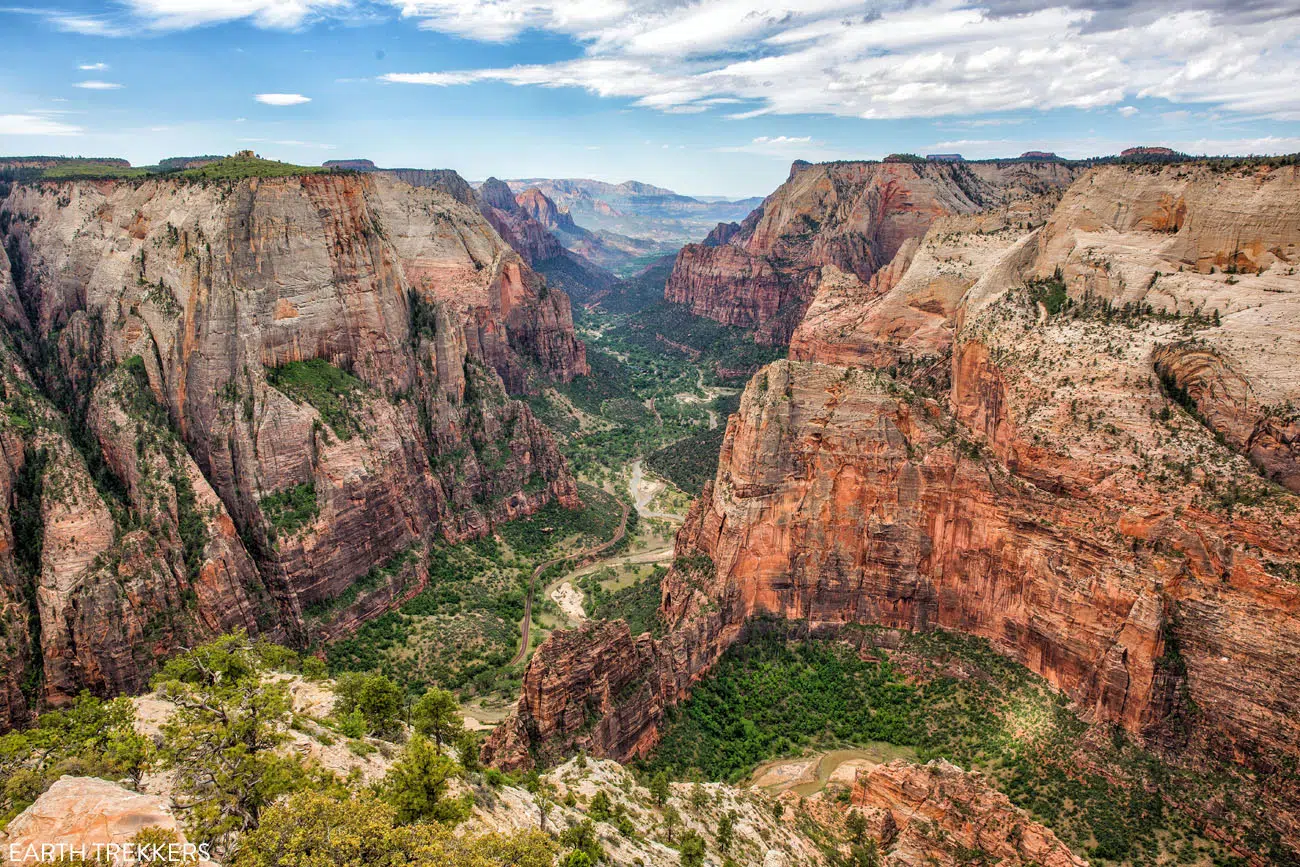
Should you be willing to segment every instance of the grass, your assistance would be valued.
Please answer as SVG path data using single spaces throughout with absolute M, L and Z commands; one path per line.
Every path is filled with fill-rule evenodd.
M 150 173 L 147 169 L 119 165 L 112 163 L 92 161 L 73 160 L 45 169 L 41 174 L 42 180 L 114 179 L 131 179 L 147 177 Z
M 354 376 L 322 359 L 291 362 L 281 366 L 267 369 L 267 381 L 295 402 L 306 402 L 313 406 L 339 439 L 346 441 L 355 433 L 363 431 L 357 415 L 361 396 L 366 390 L 365 384 Z

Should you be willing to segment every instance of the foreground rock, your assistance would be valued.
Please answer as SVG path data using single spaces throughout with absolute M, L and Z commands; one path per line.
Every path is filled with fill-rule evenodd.
M 63 776 L 23 812 L 12 820 L 0 836 L 0 846 L 8 866 L 54 860 L 40 855 L 42 844 L 64 847 L 55 851 L 55 856 L 84 852 L 87 860 L 93 861 L 97 852 L 111 863 L 118 848 L 129 843 L 143 830 L 157 829 L 174 835 L 176 844 L 184 847 L 188 842 L 168 803 L 159 796 L 135 792 L 114 783 L 91 777 Z M 196 863 L 211 865 L 209 861 L 201 859 Z M 177 856 L 188 850 L 176 849 Z

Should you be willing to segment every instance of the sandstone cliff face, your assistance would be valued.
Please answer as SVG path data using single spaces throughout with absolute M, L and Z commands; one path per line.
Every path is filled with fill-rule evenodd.
M 878 833 L 886 864 L 926 864 L 956 867 L 970 862 L 972 850 L 1009 867 L 1034 864 L 1043 867 L 1083 867 L 1088 863 L 1072 853 L 1050 830 L 1037 823 L 976 774 L 968 774 L 952 764 L 938 759 L 922 766 L 899 760 L 859 773 L 851 795 L 852 803 L 866 814 L 868 826 L 882 829 Z
M 937 218 L 998 208 L 1011 212 L 1016 201 L 1065 188 L 1078 170 L 1053 163 L 941 164 L 876 163 L 795 164 L 788 180 L 745 220 L 739 230 L 717 229 L 705 243 L 684 246 L 664 291 L 667 301 L 689 305 L 694 313 L 731 325 L 754 329 L 760 343 L 786 343 L 802 318 L 827 265 L 866 282 L 897 255 L 908 241 L 920 238 Z
M 779 361 L 753 377 L 728 427 L 717 474 L 678 536 L 678 561 L 710 565 L 665 578 L 662 611 L 674 629 L 658 646 L 711 634 L 725 641 L 752 614 L 769 614 L 827 624 L 858 622 L 921 630 L 937 626 L 981 636 L 1070 695 L 1085 719 L 1120 725 L 1176 762 L 1209 755 L 1244 766 L 1265 782 L 1268 821 L 1292 847 L 1300 848 L 1295 781 L 1284 771 L 1300 758 L 1300 709 L 1291 686 L 1300 680 L 1300 505 L 1284 486 L 1296 473 L 1293 406 L 1300 397 L 1300 280 L 1289 261 L 1300 231 L 1293 218 L 1299 180 L 1293 169 L 1216 175 L 1205 167 L 1181 166 L 1153 172 L 1117 167 L 1097 169 L 1070 188 L 1044 227 L 1022 235 L 968 224 L 975 238 L 945 237 L 939 224 L 914 250 L 899 249 L 899 273 L 867 281 L 829 270 L 792 354 L 812 360 Z M 1210 261 L 1239 262 L 1244 249 L 1256 273 L 1210 273 Z M 612 746 L 611 756 L 627 755 L 653 737 L 643 729 Z M 913 363 L 946 371 L 913 389 Z
M 304 606 L 331 601 L 371 569 L 408 557 L 416 564 L 391 578 L 407 593 L 425 579 L 420 552 L 428 539 L 466 540 L 555 499 L 576 504 L 576 487 L 547 430 L 510 393 L 586 373 L 584 349 L 574 336 L 567 296 L 543 283 L 472 208 L 437 189 L 416 189 L 380 175 L 303 177 L 209 185 L 88 183 L 15 186 L 3 202 L 5 246 L 15 263 L 0 308 L 7 327 L 4 442 L 5 547 L 0 554 L 0 600 L 7 622 L 28 627 L 5 638 L 4 726 L 18 721 L 34 699 L 56 704 L 85 687 L 104 693 L 140 688 L 157 660 L 183 642 L 238 626 L 288 641 L 305 641 Z M 277 378 L 286 363 L 331 364 L 304 368 L 302 382 Z M 363 600 L 362 615 L 396 599 L 396 590 Z

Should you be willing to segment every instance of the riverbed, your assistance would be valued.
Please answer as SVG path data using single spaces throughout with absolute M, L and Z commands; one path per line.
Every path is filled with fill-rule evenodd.
M 836 750 L 792 759 L 778 759 L 759 766 L 750 777 L 750 785 L 773 793 L 792 791 L 805 798 L 822 791 L 831 783 L 851 786 L 857 773 L 899 758 L 916 760 L 915 751 L 909 747 L 902 747 L 884 742 L 874 742 L 860 748 Z

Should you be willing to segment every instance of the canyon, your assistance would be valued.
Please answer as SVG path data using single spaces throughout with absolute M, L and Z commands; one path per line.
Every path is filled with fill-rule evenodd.
M 0 728 L 23 724 L 37 707 L 62 705 L 83 689 L 102 695 L 141 690 L 156 665 L 181 645 L 236 628 L 299 646 L 329 637 L 413 594 L 425 582 L 424 548 L 472 539 L 552 501 L 577 506 L 575 482 L 548 431 L 517 396 L 587 373 L 584 345 L 575 337 L 568 296 L 547 284 L 492 228 L 449 173 L 439 173 L 440 186 L 415 187 L 381 174 L 308 174 L 228 180 L 5 182 L 0 189 L 0 312 L 6 413 L 0 423 L 0 491 L 9 507 L 0 518 L 0 671 Z M 327 618 L 309 616 L 311 608 L 341 597 L 351 602 Z M 360 594 L 351 587 L 375 575 Z
M 703 315 L 758 329 L 759 340 L 791 336 L 790 355 L 753 376 L 727 429 L 717 472 L 677 537 L 676 562 L 662 584 L 663 637 L 634 636 L 620 624 L 591 624 L 543 643 L 528 666 L 517 710 L 488 741 L 484 756 L 504 767 L 527 767 L 578 748 L 623 761 L 651 753 L 667 716 L 758 617 L 797 620 L 832 637 L 847 624 L 916 631 L 940 628 L 979 636 L 1059 689 L 1084 721 L 1122 731 L 1178 767 L 1236 769 L 1251 783 L 1258 816 L 1292 853 L 1300 846 L 1297 705 L 1292 686 L 1300 676 L 1300 530 L 1295 493 L 1300 287 L 1294 264 L 1300 242 L 1300 174 L 1293 165 L 1238 164 L 1108 165 L 1077 173 L 1055 165 L 995 169 L 1017 191 L 982 209 L 975 197 L 914 199 L 949 167 L 907 164 L 795 165 L 789 182 L 738 230 L 681 253 L 666 292 Z M 1246 858 L 1260 858 L 1213 799 L 1181 805 Z M 910 190 L 896 218 L 885 203 L 901 177 Z M 847 212 L 874 215 L 847 232 Z M 787 250 L 776 269 L 770 250 Z

